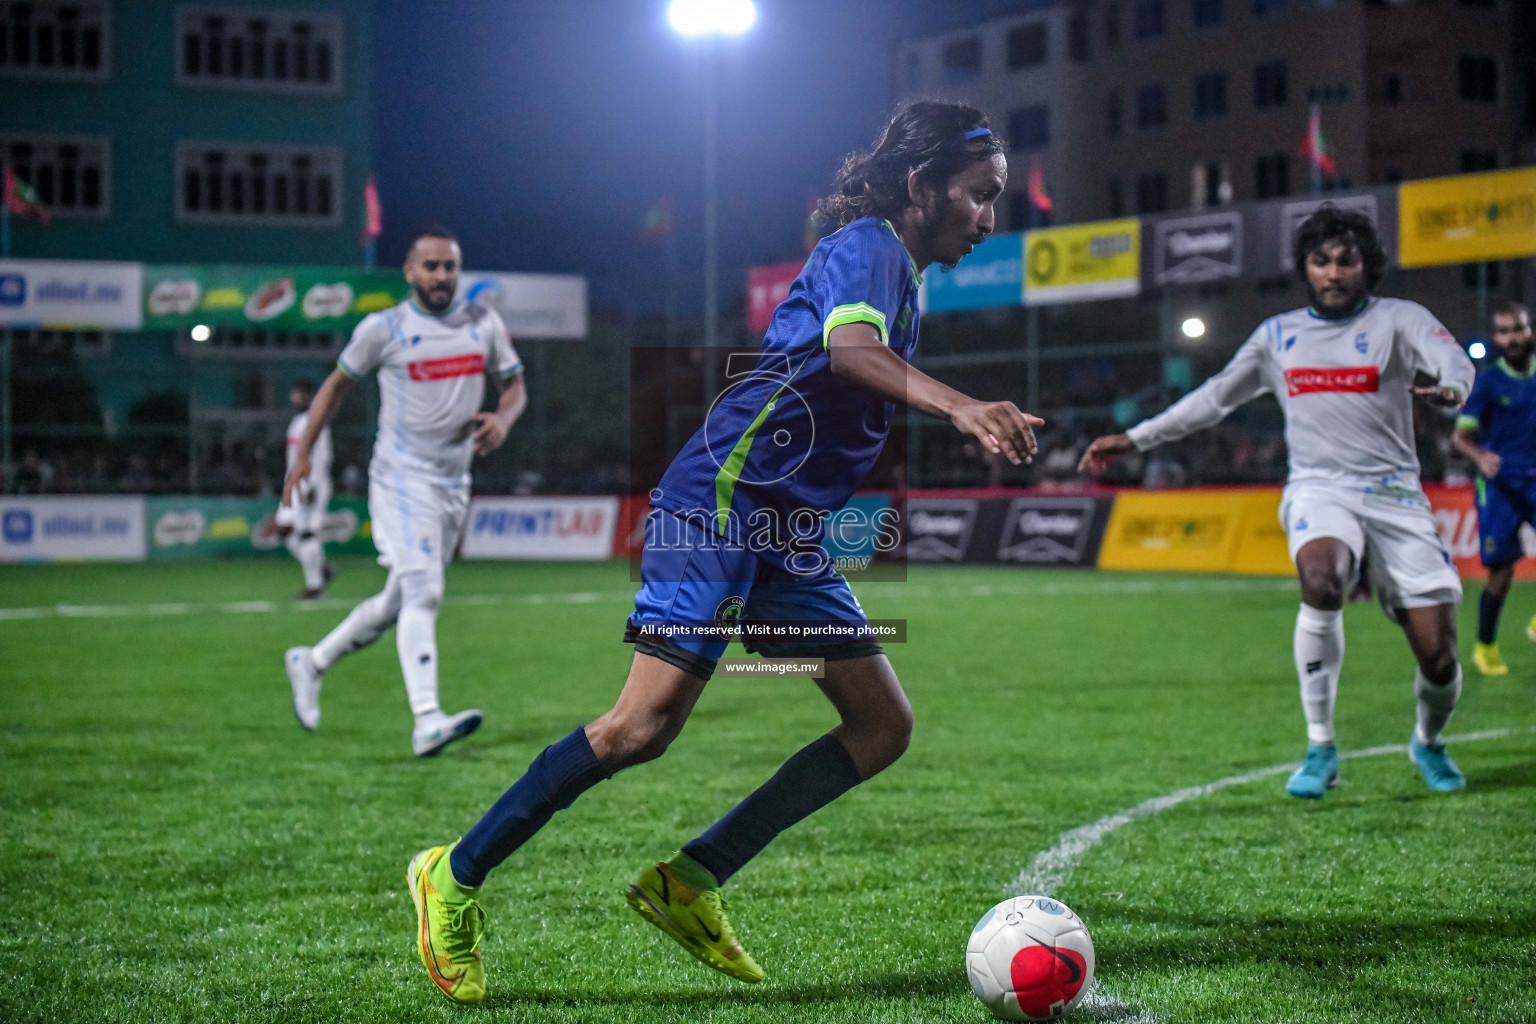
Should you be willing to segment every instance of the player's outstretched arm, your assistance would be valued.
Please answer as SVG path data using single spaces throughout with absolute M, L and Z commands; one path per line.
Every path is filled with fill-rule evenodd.
M 1101 437 L 1091 443 L 1081 458 L 1078 467 L 1078 472 L 1095 476 L 1104 474 L 1117 455 L 1135 449 L 1135 444 L 1125 432 Z
M 511 428 L 527 407 L 527 399 L 524 375 L 519 373 L 506 383 L 495 411 L 478 413 L 473 418 L 476 425 L 474 432 L 474 450 L 477 455 L 487 455 L 499 448 L 504 442 Z
M 1485 479 L 1494 479 L 1503 465 L 1500 456 L 1477 442 L 1475 428 L 1458 425 L 1454 432 L 1452 439 L 1453 446 L 1476 465 Z
M 311 474 L 311 453 L 322 431 L 329 425 L 354 382 L 352 378 L 338 368 L 332 371 L 316 394 L 311 404 L 305 434 L 298 445 L 293 464 L 284 481 L 282 497 L 282 504 L 292 506 L 297 487 Z
M 960 431 L 976 437 L 988 452 L 1003 455 L 1016 465 L 1029 462 L 1037 449 L 1033 429 L 1044 424 L 1042 419 L 1020 411 L 1012 402 L 986 402 L 973 399 L 922 373 L 881 343 L 876 329 L 868 323 L 857 322 L 837 326 L 829 333 L 828 348 L 832 370 L 836 375 L 872 393 L 950 422 Z

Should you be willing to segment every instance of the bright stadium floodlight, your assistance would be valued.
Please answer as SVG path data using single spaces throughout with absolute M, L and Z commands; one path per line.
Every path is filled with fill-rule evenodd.
M 1468 355 L 1473 359 L 1481 359 L 1485 357 L 1487 353 L 1486 347 L 1481 341 L 1474 341 L 1468 347 Z
M 1184 335 L 1189 338 L 1193 339 L 1198 338 L 1204 335 L 1206 331 L 1206 325 L 1200 318 L 1192 317 L 1183 321 L 1181 328 Z
M 668 9 L 668 21 L 676 32 L 689 37 L 712 35 L 739 35 L 746 32 L 755 23 L 756 9 L 752 0 L 673 0 Z
M 206 342 L 211 338 L 212 330 L 207 324 L 199 324 L 192 327 L 190 333 L 191 339 L 195 342 Z

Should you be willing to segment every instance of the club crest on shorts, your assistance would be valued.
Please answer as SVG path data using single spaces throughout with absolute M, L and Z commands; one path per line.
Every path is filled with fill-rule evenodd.
M 714 621 L 716 629 L 734 634 L 737 630 L 746 601 L 741 595 L 733 595 L 720 602 L 714 612 Z

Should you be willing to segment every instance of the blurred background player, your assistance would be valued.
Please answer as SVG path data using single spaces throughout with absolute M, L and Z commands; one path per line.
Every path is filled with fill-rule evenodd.
M 1447 330 L 1424 307 L 1409 301 L 1371 296 L 1387 261 L 1367 216 L 1329 204 L 1303 222 L 1295 242 L 1294 263 L 1307 289 L 1310 306 L 1266 319 L 1221 371 L 1167 410 L 1122 433 L 1099 438 L 1085 452 L 1080 469 L 1100 474 L 1117 453 L 1151 449 L 1217 423 L 1239 406 L 1265 393 L 1275 393 L 1283 410 L 1290 467 L 1280 512 L 1303 593 L 1293 642 L 1308 736 L 1308 756 L 1286 785 L 1291 796 L 1319 799 L 1339 779 L 1333 711 L 1345 646 L 1341 608 L 1369 545 L 1371 570 L 1384 610 L 1403 627 L 1418 665 L 1414 686 L 1418 714 L 1409 754 L 1433 790 L 1454 790 L 1466 784 L 1439 739 L 1461 692 L 1462 676 L 1456 653 L 1455 613 L 1463 594 L 1456 568 L 1441 542 L 1420 479 L 1414 444 L 1412 394 L 1445 407 L 1458 407 L 1471 389 L 1475 367 Z M 1436 383 L 1416 387 L 1417 373 Z
M 627 680 L 612 710 L 542 751 L 525 773 L 459 842 L 418 853 L 409 869 L 421 957 L 434 983 L 452 1001 L 479 1002 L 486 992 L 479 947 L 484 918 L 476 896 L 487 875 L 584 791 L 624 769 L 659 757 L 681 730 L 731 638 L 693 624 L 785 620 L 846 623 L 855 637 L 869 625 L 846 580 L 832 570 L 821 547 L 821 517 L 843 506 L 877 461 L 900 403 L 945 420 L 1017 466 L 1036 450 L 1031 427 L 1041 423 L 1007 402 L 979 402 L 941 384 L 910 366 L 918 335 L 918 290 L 925 267 L 956 264 L 994 229 L 994 205 L 1006 182 L 1004 147 L 977 109 L 920 101 L 896 112 L 872 152 L 848 157 L 822 210 L 842 228 L 818 244 L 771 321 L 753 376 L 730 389 L 675 458 L 653 494 L 639 590 L 625 639 L 636 644 Z M 783 657 L 825 659 L 825 677 L 816 681 L 841 717 L 836 728 L 795 753 L 775 775 L 671 859 L 643 870 L 625 894 L 632 907 L 707 965 L 747 983 L 765 976 L 726 921 L 718 888 L 783 831 L 895 762 L 907 748 L 912 722 L 910 703 L 880 645 L 867 638 L 816 643 L 748 642 L 748 651 Z M 801 522 L 815 524 L 784 547 L 771 525 Z
M 1533 365 L 1533 335 L 1529 311 L 1523 304 L 1509 300 L 1496 306 L 1492 315 L 1492 339 L 1501 357 L 1480 374 L 1457 421 L 1453 444 L 1476 464 L 1479 472 L 1476 488 L 1481 558 L 1489 574 L 1479 602 L 1478 632 L 1472 659 L 1483 675 L 1507 675 L 1496 637 L 1499 618 L 1513 579 L 1515 564 L 1523 555 L 1520 533 L 1521 525 L 1536 522 L 1536 369 Z M 1536 642 L 1535 616 L 1526 626 L 1526 635 Z
M 317 600 L 323 596 L 332 573 L 324 554 L 322 528 L 332 490 L 331 474 L 332 450 L 331 432 L 328 425 L 318 434 L 310 455 L 310 473 L 295 485 L 291 503 L 285 502 L 279 507 L 275 520 L 284 537 L 285 545 L 300 563 L 304 579 L 304 589 L 298 596 L 300 600 Z M 291 386 L 289 400 L 296 411 L 287 428 L 286 450 L 287 468 L 291 471 L 306 429 L 315 392 L 314 384 L 308 380 L 296 380 Z
M 475 303 L 454 301 L 462 263 L 459 244 L 447 230 L 433 227 L 413 240 L 403 271 L 412 291 L 403 303 L 362 320 L 317 395 L 283 489 L 287 503 L 309 475 L 318 440 L 357 378 L 377 370 L 381 397 L 376 441 L 369 471 L 369 512 L 380 563 L 389 569 L 384 589 L 358 606 L 314 647 L 295 647 L 284 653 L 297 717 L 306 730 L 318 727 L 321 676 L 339 659 L 374 642 L 393 624 L 410 708 L 415 718 L 412 740 L 415 755 L 430 756 L 479 727 L 483 713 L 473 709 L 448 716 L 439 707 L 435 622 L 444 591 L 444 571 L 466 523 L 472 456 L 497 450 L 526 405 L 522 366 L 498 313 Z M 506 383 L 494 412 L 481 412 L 487 371 Z

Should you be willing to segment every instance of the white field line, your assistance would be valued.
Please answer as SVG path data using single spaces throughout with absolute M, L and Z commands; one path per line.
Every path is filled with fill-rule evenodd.
M 955 599 L 1018 596 L 1176 594 L 1212 594 L 1295 590 L 1295 580 L 1268 578 L 1236 579 L 1186 579 L 1124 580 L 1102 577 L 1086 577 L 1081 580 L 1058 582 L 1012 582 L 954 587 L 943 587 L 895 582 L 862 584 L 860 588 L 900 588 L 880 593 L 922 599 L 937 597 Z M 282 611 L 348 610 L 357 602 L 332 598 L 311 602 L 291 602 L 263 600 L 198 604 L 182 602 L 93 605 L 66 603 L 26 607 L 0 607 L 0 622 L 51 618 L 160 617 L 213 613 L 224 614 L 258 614 Z M 447 595 L 445 603 L 470 607 L 486 607 L 523 604 L 591 604 L 632 599 L 635 589 L 596 592 L 590 591 L 512 595 L 497 594 Z
M 1300 763 L 1287 763 L 1254 770 L 1148 799 L 1132 807 L 1063 833 L 1053 846 L 1037 855 L 1008 886 L 1008 895 L 1054 894 L 1066 883 L 1085 854 L 1112 832 L 1133 821 L 1159 813 L 1186 801 L 1232 787 L 1295 771 Z M 1091 1020 L 1121 1024 L 1160 1024 L 1159 1018 L 1121 1003 L 1096 982 L 1077 1011 Z M 1494 729 L 1445 738 L 1447 743 L 1461 743 L 1495 739 L 1536 732 L 1536 727 Z M 1396 753 L 1407 754 L 1407 744 L 1390 744 L 1341 753 L 1340 760 L 1355 759 Z

